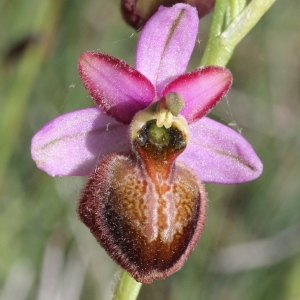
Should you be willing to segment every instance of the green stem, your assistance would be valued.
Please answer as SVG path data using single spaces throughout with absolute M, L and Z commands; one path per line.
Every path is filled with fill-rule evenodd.
M 222 39 L 223 37 L 225 43 L 235 47 L 246 35 L 257 23 L 270 7 L 276 0 L 252 0 L 249 4 L 243 11 L 230 25 L 222 34 Z
M 142 284 L 134 280 L 128 273 L 121 269 L 121 273 L 114 294 L 113 300 L 135 300 L 137 297 L 139 293 Z
M 225 22 L 224 18 L 225 18 L 226 7 L 228 4 L 227 0 L 217 0 L 216 3 L 210 34 L 201 63 L 201 65 L 213 65 L 226 66 L 231 57 L 234 50 L 237 45 L 245 36 L 257 23 L 260 19 L 276 0 L 252 0 L 245 9 L 242 10 L 223 32 L 219 29 L 223 27 Z

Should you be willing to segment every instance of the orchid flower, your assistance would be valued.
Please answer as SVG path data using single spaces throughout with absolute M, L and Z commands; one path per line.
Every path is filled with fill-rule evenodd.
M 179 269 L 195 246 L 201 234 L 204 225 L 206 197 L 203 182 L 229 184 L 245 182 L 256 178 L 262 173 L 262 164 L 251 146 L 239 133 L 205 116 L 227 92 L 231 86 L 232 76 L 229 70 L 215 66 L 201 67 L 189 73 L 185 73 L 188 62 L 194 47 L 198 29 L 198 18 L 196 9 L 186 4 L 177 4 L 170 8 L 161 7 L 146 24 L 140 35 L 137 48 L 135 68 L 120 60 L 103 53 L 87 52 L 80 56 L 78 66 L 84 85 L 97 106 L 61 115 L 44 126 L 32 139 L 32 156 L 38 167 L 52 176 L 77 176 L 90 175 L 82 192 L 78 206 L 79 216 L 112 258 L 140 282 L 150 283 L 155 279 L 164 278 Z

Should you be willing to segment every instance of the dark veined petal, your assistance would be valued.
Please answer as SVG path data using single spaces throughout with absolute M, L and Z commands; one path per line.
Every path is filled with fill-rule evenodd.
M 157 89 L 158 96 L 161 96 L 161 92 L 166 84 L 179 75 L 185 72 L 189 60 L 194 47 L 195 42 L 198 30 L 198 20 L 197 11 L 194 7 L 179 3 L 170 8 L 160 7 L 157 13 L 153 15 L 151 19 L 146 24 L 141 33 L 137 47 L 136 60 L 136 68 L 149 79 Z
M 35 134 L 32 140 L 31 149 L 32 158 L 36 163 L 38 167 L 52 176 L 79 176 L 88 175 L 94 168 L 97 161 L 107 154 L 118 151 L 127 152 L 130 148 L 127 137 L 127 126 L 118 122 L 95 107 L 71 112 L 60 116 L 54 119 L 48 123 Z
M 153 100 L 155 96 L 155 91 L 153 86 L 149 80 L 143 75 L 123 61 L 105 54 L 96 52 L 86 52 L 80 56 L 78 64 L 79 74 L 83 81 L 85 87 L 97 105 L 105 112 L 119 121 L 125 124 L 129 124 L 135 113 L 140 110 L 148 106 Z
M 208 66 L 206 67 L 199 68 L 189 73 L 181 75 L 169 84 L 166 87 L 163 92 L 164 95 L 170 92 L 176 92 L 182 96 L 185 102 L 185 106 L 180 114 L 184 116 L 189 123 L 193 122 L 198 119 L 206 115 L 228 91 L 230 89 L 232 82 L 232 74 L 228 69 L 215 66 Z
M 190 141 L 186 149 L 178 159 L 178 160 L 192 167 L 193 169 L 203 181 L 226 184 L 240 183 L 253 180 L 260 176 L 264 167 L 252 147 L 239 133 L 224 125 L 211 119 L 205 117 L 190 125 L 190 132 L 191 136 Z

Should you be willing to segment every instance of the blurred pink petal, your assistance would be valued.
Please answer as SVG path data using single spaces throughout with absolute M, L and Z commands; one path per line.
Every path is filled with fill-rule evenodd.
M 191 135 L 189 144 L 186 149 L 177 160 L 193 167 L 193 169 L 203 181 L 226 184 L 239 183 L 253 180 L 261 175 L 263 167 L 261 161 L 257 156 L 252 147 L 240 134 L 226 126 L 208 118 L 204 117 L 189 126 Z
M 136 57 L 136 69 L 146 76 L 153 84 L 157 89 L 157 95 L 160 96 L 163 89 L 166 84 L 179 75 L 185 72 L 189 60 L 194 47 L 198 29 L 198 18 L 196 8 L 181 3 L 169 8 L 161 6 L 159 9 L 146 24 L 141 33 L 138 43 Z
M 148 106 L 153 100 L 155 96 L 155 91 L 153 86 L 149 80 L 143 75 L 123 61 L 105 54 L 96 52 L 86 52 L 80 56 L 78 64 L 79 73 L 83 82 L 85 87 L 93 99 L 100 108 L 109 115 L 113 117 L 117 120 L 125 124 L 129 124 L 135 113 L 140 110 Z
M 113 152 L 128 152 L 130 148 L 127 136 L 127 127 L 107 115 L 97 108 L 89 108 L 81 110 L 75 111 L 59 116 L 48 123 L 36 133 L 32 140 L 31 151 L 32 157 L 38 167 L 52 176 L 80 176 L 87 175 L 94 169 L 96 162 L 104 156 Z
M 185 117 L 188 122 L 189 123 L 193 122 L 207 114 L 228 91 L 230 89 L 232 82 L 232 74 L 228 69 L 215 66 L 213 66 L 199 68 L 192 72 L 180 76 L 166 86 L 162 94 L 166 94 L 170 92 L 177 92 L 185 99 L 185 106 L 180 114 Z

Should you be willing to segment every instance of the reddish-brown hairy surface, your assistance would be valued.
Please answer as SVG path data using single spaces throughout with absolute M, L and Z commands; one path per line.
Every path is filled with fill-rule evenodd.
M 202 183 L 186 166 L 175 164 L 175 158 L 183 151 L 183 147 L 178 150 L 175 146 L 175 142 L 165 147 L 159 148 L 148 142 L 142 145 L 134 142 L 135 155 L 127 156 L 115 154 L 108 156 L 99 162 L 95 170 L 90 176 L 84 189 L 78 207 L 78 213 L 80 218 L 89 228 L 98 241 L 112 258 L 138 281 L 145 283 L 150 283 L 154 280 L 166 277 L 179 269 L 195 246 L 202 232 L 205 216 L 206 195 Z

